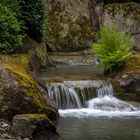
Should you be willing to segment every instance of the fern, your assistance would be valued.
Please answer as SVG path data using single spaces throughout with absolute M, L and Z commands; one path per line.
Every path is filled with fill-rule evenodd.
M 113 26 L 108 26 L 101 29 L 98 35 L 98 39 L 96 43 L 92 45 L 92 48 L 94 52 L 95 52 L 97 57 L 100 58 L 101 64 L 103 64 L 105 66 L 105 70 L 112 72 L 116 67 L 119 67 L 126 63 L 128 59 L 131 55 L 130 48 L 131 45 L 130 40 L 130 35 L 126 35 L 125 33 L 117 31 L 117 29 Z

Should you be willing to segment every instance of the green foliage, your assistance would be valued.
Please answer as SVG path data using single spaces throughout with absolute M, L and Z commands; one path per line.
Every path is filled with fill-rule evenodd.
M 45 20 L 44 7 L 44 5 L 43 0 L 35 0 L 37 1 L 29 0 L 0 0 L 0 53 L 13 53 L 18 50 L 19 47 L 21 46 L 23 38 L 25 37 L 25 33 L 30 37 L 37 41 L 37 42 L 41 42 L 46 41 L 47 31 L 47 20 Z
M 109 70 L 107 71 L 111 72 L 117 68 L 120 67 L 127 62 L 128 58 L 131 56 L 130 47 L 130 35 L 126 35 L 125 33 L 117 31 L 117 29 L 113 26 L 107 26 L 109 27 L 105 27 L 100 30 L 97 42 L 94 44 L 92 46 L 93 51 L 95 52 L 97 57 L 100 58 L 101 64 L 103 64 L 105 66 L 105 70 Z
M 44 0 L 35 0 L 37 1 L 31 0 L 0 0 L 0 3 L 5 6 L 9 9 L 16 13 L 15 14 L 15 15 L 20 23 L 22 23 L 22 27 L 25 32 L 28 36 L 32 38 L 38 42 L 41 42 L 44 34 L 44 22 L 45 18 L 44 7 Z
M 22 43 L 23 35 L 22 37 L 21 30 L 21 24 L 20 24 L 15 16 L 15 13 L 6 7 L 4 5 L 0 4 L 0 53 L 6 54 L 7 53 L 12 53 L 18 49 Z
M 44 25 L 45 16 L 44 11 L 44 5 L 43 0 L 35 0 L 37 1 L 31 0 L 18 0 L 20 8 L 20 12 L 21 12 L 19 19 L 23 20 L 25 24 L 26 30 L 26 32 L 29 36 L 30 37 L 37 41 L 37 42 L 41 42 L 42 40 Z
M 16 13 L 14 14 L 19 14 L 20 13 L 19 9 L 20 11 L 20 8 L 18 4 L 18 0 L 0 0 L 0 4 L 4 5 L 6 7 L 12 11 Z

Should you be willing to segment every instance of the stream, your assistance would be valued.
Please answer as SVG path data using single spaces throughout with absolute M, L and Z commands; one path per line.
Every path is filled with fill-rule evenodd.
M 57 83 L 54 82 L 46 84 L 48 91 L 50 97 L 54 100 L 56 104 L 59 109 L 60 117 L 58 128 L 57 130 L 61 137 L 61 140 L 133 140 L 140 140 L 140 105 L 136 106 L 130 103 L 117 99 L 114 95 L 114 91 L 111 83 L 107 81 L 103 80 L 81 80 L 71 81 L 68 80 Z M 84 77 L 89 76 L 91 77 L 101 73 L 101 71 L 96 69 L 93 75 L 93 67 L 84 65 L 82 66 L 66 66 L 58 67 L 48 71 L 41 72 L 40 79 L 44 79 L 53 78 L 56 76 L 60 77 L 67 76 L 71 77 L 72 76 L 80 76 Z
M 61 137 L 61 140 L 140 140 L 140 118 L 135 117 L 133 116 L 129 116 L 121 117 L 117 115 L 117 116 L 108 117 L 104 116 L 94 116 L 90 115 L 85 117 L 75 117 L 71 115 L 70 116 L 64 117 L 64 116 L 60 118 L 59 124 L 58 131 Z

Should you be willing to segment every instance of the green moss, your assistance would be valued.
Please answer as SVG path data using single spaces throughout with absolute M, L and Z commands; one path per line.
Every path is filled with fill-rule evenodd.
M 21 117 L 28 118 L 47 118 L 47 115 L 45 114 L 24 114 L 20 116 L 23 116 Z
M 127 75 L 127 77 L 130 77 L 134 75 L 140 75 L 140 55 L 138 54 L 136 55 L 132 55 L 132 56 L 129 60 L 128 62 L 122 70 L 118 73 L 116 74 L 118 75 L 122 75 L 120 76 Z
M 97 97 L 97 92 L 96 92 L 96 88 L 93 87 L 86 87 L 82 89 L 82 92 L 80 88 L 75 88 L 77 94 L 78 93 L 82 103 L 84 104 L 85 103 L 85 100 L 87 101 L 93 98 L 93 97 Z M 83 98 L 83 94 L 86 99 Z M 84 99 L 84 100 L 83 100 Z
M 128 17 L 134 19 L 138 19 L 140 16 L 140 4 L 135 3 L 131 2 L 132 3 L 122 3 L 124 4 L 120 3 L 122 4 L 117 3 L 115 4 L 111 4 L 105 5 L 105 9 L 109 12 L 107 13 L 112 15 L 113 18 L 118 12 L 118 11 L 122 11 L 123 13 L 123 15 L 126 19 Z
M 48 83 L 61 83 L 65 81 L 73 81 L 86 80 L 94 80 L 103 79 L 104 81 L 104 77 L 103 76 L 101 77 L 79 77 L 81 76 L 77 77 L 79 76 L 73 77 L 66 76 L 64 77 L 56 77 L 52 78 L 45 80 L 47 79 L 43 80 L 43 82 Z
M 140 54 L 136 54 L 138 55 L 132 55 L 132 56 L 129 60 L 128 62 L 123 69 L 122 69 L 112 77 L 112 83 L 115 90 L 115 96 L 119 98 L 124 100 L 135 101 L 140 102 L 140 94 L 139 90 L 138 92 L 136 91 L 132 91 L 134 92 L 133 94 L 131 90 L 130 92 L 132 93 L 126 93 L 125 84 L 128 81 L 135 78 L 136 77 L 137 79 L 137 75 L 139 78 L 140 72 Z

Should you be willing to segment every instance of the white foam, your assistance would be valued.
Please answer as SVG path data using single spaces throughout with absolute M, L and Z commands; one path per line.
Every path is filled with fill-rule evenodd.
M 140 118 L 140 110 L 136 111 L 129 111 L 131 112 L 125 111 L 106 111 L 93 109 L 87 108 L 84 108 L 80 109 L 73 109 L 59 110 L 60 116 L 63 117 L 76 117 L 80 118 L 87 117 L 103 117 L 103 116 L 111 118 L 114 117 L 135 117 Z
M 132 111 L 136 111 L 137 109 L 137 108 L 130 104 L 121 100 L 117 99 L 116 97 L 105 95 L 105 96 L 94 98 L 90 100 L 87 102 L 88 106 L 88 108 L 100 110 L 111 111 L 125 111 L 129 112 Z

